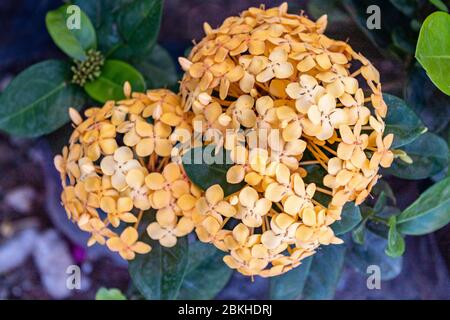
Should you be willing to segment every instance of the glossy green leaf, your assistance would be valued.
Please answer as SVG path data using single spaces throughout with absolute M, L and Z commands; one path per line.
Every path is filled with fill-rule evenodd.
M 397 217 L 393 216 L 389 219 L 389 229 L 387 246 L 385 250 L 385 252 L 388 256 L 393 257 L 397 257 L 402 256 L 405 250 L 405 242 L 401 234 L 398 232 L 396 222 L 396 218 Z
M 105 102 L 109 100 L 120 100 L 125 98 L 123 92 L 123 86 L 126 81 L 130 82 L 133 91 L 144 91 L 146 87 L 145 80 L 138 70 L 137 70 L 132 66 L 120 60 L 106 60 L 101 73 L 100 77 L 99 77 L 93 81 L 87 83 L 84 87 L 87 93 L 94 99 L 100 102 Z
M 144 255 L 137 255 L 136 258 L 129 263 L 129 272 L 133 282 L 136 287 L 146 299 L 153 300 L 171 300 L 176 298 L 183 282 L 188 262 L 188 244 L 187 237 L 178 238 L 176 246 L 169 248 L 163 247 L 156 241 L 151 241 L 145 234 L 143 242 L 150 243 L 152 247 L 152 251 Z
M 34 65 L 23 71 L 9 84 L 0 97 L 0 129 L 5 131 L 13 135 L 27 137 L 35 137 L 52 132 L 62 126 L 69 121 L 68 108 L 73 107 L 80 110 L 86 100 L 86 97 L 80 88 L 69 83 L 70 73 L 70 66 L 65 62 L 54 60 L 47 60 Z
M 106 54 L 108 58 L 114 58 L 128 60 L 126 61 L 139 59 L 146 60 L 156 42 L 158 35 L 160 26 L 162 7 L 162 0 L 136 0 L 132 1 L 128 0 L 98 0 L 94 1 L 88 0 L 75 0 L 74 3 L 80 6 L 90 17 L 97 32 L 99 41 L 99 49 Z
M 95 298 L 95 300 L 127 300 L 125 296 L 119 289 L 114 289 L 116 288 L 109 289 L 102 287 L 97 292 Z
M 446 141 L 435 134 L 429 133 L 425 133 L 418 138 L 412 143 L 404 146 L 400 149 L 404 150 L 413 161 L 411 165 L 398 158 L 396 158 L 391 167 L 385 170 L 386 172 L 399 178 L 415 180 L 424 179 L 434 175 L 445 169 L 448 165 L 448 147 Z
M 385 135 L 392 133 L 394 134 L 394 139 L 392 148 L 397 148 L 401 146 L 409 144 L 426 131 L 426 128 L 420 119 L 410 107 L 405 102 L 405 101 L 395 96 L 388 94 L 384 94 L 383 96 L 388 108 L 388 112 L 385 121 L 386 124 Z
M 157 40 L 159 34 L 162 11 L 163 4 L 163 0 L 136 0 L 125 4 L 117 11 L 117 25 L 119 37 L 117 42 L 106 54 L 107 57 L 122 59 L 142 58 L 150 53 Z
M 304 260 L 302 264 L 296 268 L 283 275 L 271 278 L 271 284 L 270 295 L 271 299 L 303 299 L 307 300 L 332 299 L 336 289 L 337 284 L 340 278 L 344 262 L 345 252 L 346 248 L 345 245 L 330 245 L 328 246 L 322 246 L 315 255 Z
M 408 104 L 422 120 L 431 132 L 439 132 L 447 127 L 450 120 L 450 97 L 438 89 L 432 82 L 427 75 L 424 69 L 417 65 L 412 68 L 408 74 L 408 80 L 405 87 L 405 100 Z
M 447 178 L 435 184 L 420 195 L 418 199 L 400 214 L 397 219 L 397 228 L 401 233 L 409 235 L 421 235 L 433 232 L 450 222 L 450 177 Z
M 185 276 L 179 293 L 176 299 L 183 300 L 209 300 L 214 298 L 223 288 L 227 283 L 233 271 L 222 261 L 224 253 L 216 248 L 214 246 L 197 241 L 189 246 L 189 260 Z
M 56 45 L 69 56 L 73 58 L 81 61 L 86 59 L 86 52 L 90 49 L 96 49 L 97 44 L 96 33 L 92 24 L 88 16 L 76 6 L 64 5 L 53 11 L 48 12 L 46 16 L 46 25 L 49 33 Z M 79 20 L 77 20 L 77 16 L 79 13 Z M 80 25 L 76 25 L 78 21 Z
M 450 95 L 450 30 L 450 14 L 443 12 L 435 12 L 426 18 L 421 28 L 416 49 L 416 57 L 417 59 L 427 72 L 428 75 L 435 85 L 442 91 L 448 95 Z
M 322 246 L 313 257 L 313 260 L 309 274 L 302 293 L 302 299 L 309 300 L 315 300 L 332 299 L 336 290 L 337 284 L 340 279 L 344 263 L 346 247 L 343 243 L 342 245 L 336 245 Z
M 191 149 L 184 155 L 182 160 L 185 171 L 190 180 L 199 187 L 204 190 L 208 189 L 211 185 L 219 184 L 223 189 L 225 196 L 232 194 L 242 189 L 245 185 L 244 183 L 234 184 L 227 183 L 226 174 L 228 170 L 233 164 L 229 156 L 229 152 L 225 152 L 221 148 L 216 155 L 214 145 L 209 145 L 205 147 L 199 147 Z
M 270 298 L 276 300 L 291 300 L 300 299 L 302 295 L 304 287 L 308 277 L 311 267 L 313 261 L 313 257 L 309 257 L 304 259 L 301 264 L 297 267 L 284 274 L 274 277 L 270 279 Z
M 117 29 L 117 20 L 118 12 L 122 9 L 120 8 L 131 1 L 129 0 L 94 0 L 96 1 L 88 0 L 73 0 L 72 3 L 79 6 L 89 17 L 95 29 L 97 34 L 98 48 L 101 52 L 105 53 L 109 51 L 121 41 L 121 37 Z
M 346 262 L 362 274 L 367 276 L 367 268 L 372 265 L 376 265 L 380 267 L 381 275 L 381 280 L 390 280 L 399 275 L 402 269 L 402 257 L 393 258 L 386 255 L 384 251 L 387 244 L 387 240 L 374 234 L 371 232 L 366 232 L 364 244 L 360 245 L 353 242 L 349 242 L 349 247 L 346 256 Z
M 341 216 L 341 220 L 334 222 L 331 227 L 336 235 L 340 235 L 346 233 L 350 231 L 360 223 L 362 218 L 361 213 L 359 207 L 354 205 L 353 201 L 345 204 L 342 210 Z
M 177 86 L 178 77 L 175 65 L 173 59 L 163 47 L 156 45 L 147 59 L 138 59 L 137 61 L 133 61 L 133 65 L 142 73 L 146 82 L 148 89 L 165 88 L 173 89 Z

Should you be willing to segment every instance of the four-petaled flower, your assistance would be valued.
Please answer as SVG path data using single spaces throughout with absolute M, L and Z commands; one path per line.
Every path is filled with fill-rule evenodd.
M 117 252 L 126 260 L 133 260 L 136 253 L 141 254 L 149 253 L 152 247 L 145 243 L 138 240 L 138 234 L 137 230 L 132 227 L 128 227 L 121 233 L 120 237 L 117 236 L 109 238 L 106 242 L 107 245 L 110 250 Z
M 297 229 L 300 224 L 292 217 L 286 214 L 282 213 L 272 217 L 271 224 L 271 229 L 263 233 L 261 237 L 261 243 L 269 249 L 275 249 L 281 245 L 282 243 L 291 244 L 295 243 L 295 237 Z
M 281 79 L 285 79 L 290 77 L 294 72 L 294 68 L 290 62 L 288 62 L 288 53 L 281 48 L 275 48 L 269 56 L 267 64 L 265 69 L 256 76 L 256 80 L 260 82 L 266 82 L 274 78 Z
M 345 125 L 341 125 L 339 129 L 342 140 L 342 142 L 338 145 L 337 152 L 338 157 L 343 160 L 350 160 L 353 165 L 358 168 L 362 168 L 364 162 L 367 158 L 364 152 L 367 146 L 368 142 L 368 134 L 361 134 L 361 125 L 359 124 L 354 125 L 353 133 L 349 126 Z
M 308 184 L 305 189 L 305 185 L 303 180 L 298 173 L 293 175 L 292 180 L 294 194 L 288 196 L 283 204 L 284 211 L 289 214 L 293 216 L 300 214 L 303 209 L 307 207 L 314 207 L 312 200 L 316 190 L 316 185 L 313 183 Z
M 162 173 L 153 172 L 145 177 L 145 183 L 148 188 L 153 191 L 150 196 L 151 205 L 155 209 L 161 209 L 169 206 L 174 199 L 177 199 L 183 195 L 189 193 L 189 184 L 184 180 L 178 164 L 176 163 L 170 163 L 164 168 Z
M 161 211 L 156 214 L 156 222 L 151 223 L 147 228 L 147 232 L 150 237 L 155 240 L 159 240 L 160 244 L 165 247 L 172 247 L 176 245 L 177 241 L 177 237 L 181 237 L 184 236 L 192 231 L 194 227 L 193 221 L 186 217 L 182 217 L 178 220 L 174 213 L 164 214 L 163 215 Z
M 121 197 L 117 199 L 117 200 L 111 197 L 102 197 L 100 201 L 100 207 L 103 211 L 107 213 L 108 219 L 111 224 L 115 227 L 119 227 L 120 221 L 123 221 L 129 223 L 133 223 L 137 221 L 136 216 L 131 213 L 133 206 L 133 200 L 128 197 Z
M 321 140 L 326 140 L 332 137 L 334 130 L 334 128 L 345 122 L 345 112 L 340 108 L 336 108 L 336 99 L 330 94 L 328 93 L 319 98 L 318 104 L 310 106 L 308 113 L 308 118 L 304 122 L 304 129 L 307 134 L 316 137 Z
M 254 188 L 247 186 L 240 191 L 239 196 L 238 214 L 244 224 L 250 227 L 257 227 L 261 226 L 263 217 L 268 213 L 271 207 L 272 203 L 271 201 L 265 198 L 260 198 L 257 192 Z
M 289 84 L 286 89 L 286 93 L 293 99 L 296 99 L 296 109 L 303 114 L 307 114 L 310 106 L 315 105 L 320 97 L 326 93 L 326 91 L 318 82 L 315 78 L 307 74 L 302 74 L 300 78 L 299 82 Z
M 379 164 L 384 168 L 390 167 L 394 159 L 393 152 L 389 149 L 393 143 L 394 135 L 390 133 L 383 138 L 381 134 L 378 134 L 376 140 L 377 150 L 372 156 L 370 160 L 370 168 L 372 169 L 377 168 Z
M 123 191 L 127 187 L 126 178 L 126 174 L 132 169 L 140 168 L 141 166 L 138 160 L 133 158 L 133 153 L 130 148 L 126 147 L 120 147 L 115 151 L 113 156 L 107 156 L 102 159 L 100 165 L 102 172 L 106 175 L 111 176 L 111 182 L 113 187 L 119 191 Z

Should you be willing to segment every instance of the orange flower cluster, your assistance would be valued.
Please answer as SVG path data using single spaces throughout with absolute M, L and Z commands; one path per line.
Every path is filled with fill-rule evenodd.
M 184 236 L 192 231 L 194 227 L 193 222 L 190 218 L 196 199 L 200 197 L 200 191 L 188 180 L 179 164 L 169 162 L 174 142 L 172 135 L 175 127 L 181 127 L 186 120 L 177 95 L 167 90 L 153 90 L 146 93 L 132 93 L 127 82 L 124 89 L 127 99 L 121 101 L 110 101 L 100 108 L 90 108 L 85 111 L 85 121 L 75 109 L 70 109 L 70 115 L 75 127 L 67 146 L 63 149 L 62 154 L 55 157 L 55 166 L 60 173 L 63 189 L 61 199 L 69 218 L 76 222 L 81 229 L 92 234 L 88 242 L 89 246 L 96 243 L 105 244 L 113 251 L 117 251 L 124 259 L 133 260 L 136 252 L 142 254 L 150 251 L 151 247 L 147 244 L 137 241 L 138 235 L 137 230 L 143 216 L 153 208 L 156 212 L 156 221 L 147 226 L 147 232 L 151 238 L 168 247 L 176 245 L 177 237 Z M 119 235 L 119 227 L 127 226 Z
M 390 149 L 394 135 L 383 136 L 387 107 L 383 100 L 379 73 L 366 58 L 352 49 L 348 43 L 331 39 L 324 35 L 328 17 L 324 16 L 314 22 L 302 15 L 289 14 L 287 3 L 275 8 L 251 8 L 234 17 L 229 17 L 216 29 L 205 23 L 205 36 L 192 50 L 188 58 L 180 58 L 180 63 L 185 72 L 181 85 L 184 111 L 194 113 L 196 119 L 202 122 L 201 128 L 211 143 L 222 146 L 229 151 L 234 164 L 227 172 L 227 182 L 234 184 L 243 182 L 247 185 L 235 195 L 225 198 L 220 186 L 211 186 L 197 203 L 198 213 L 194 220 L 198 237 L 229 253 L 224 260 L 230 267 L 248 275 L 274 276 L 285 272 L 298 265 L 302 259 L 312 254 L 321 245 L 342 243 L 331 230 L 332 223 L 340 219 L 343 205 L 352 200 L 358 205 L 364 201 L 379 177 L 378 170 L 380 166 L 389 167 L 394 157 Z M 311 166 L 321 167 L 325 172 L 316 182 L 308 178 Z M 319 202 L 319 193 L 330 197 L 329 203 Z M 257 144 L 253 139 L 256 131 Z
M 355 52 L 346 42 L 333 40 L 324 35 L 327 22 L 326 15 L 315 22 L 302 15 L 288 14 L 287 3 L 275 8 L 250 8 L 237 17 L 228 17 L 217 30 L 205 23 L 204 28 L 206 35 L 192 50 L 189 57 L 178 59 L 185 72 L 178 95 L 164 89 L 132 94 L 128 83 L 124 86 L 125 100 L 108 102 L 101 108 L 91 108 L 85 111 L 85 120 L 74 110 L 69 111 L 75 128 L 67 147 L 55 159 L 55 166 L 59 170 L 64 190 L 61 198 L 68 215 L 82 229 L 92 234 L 89 245 L 96 243 L 105 244 L 126 259 L 133 259 L 136 253 L 148 253 L 151 247 L 137 240 L 137 230 L 143 216 L 154 209 L 157 220 L 145 227 L 148 235 L 165 247 L 175 246 L 178 238 L 194 230 L 201 241 L 211 243 L 228 254 L 223 258 L 226 265 L 246 275 L 275 276 L 288 271 L 297 266 L 321 245 L 340 244 L 330 225 L 341 218 L 342 207 L 348 202 L 362 203 L 379 177 L 379 166 L 388 167 L 392 162 L 392 135 L 383 136 L 387 107 L 383 100 L 378 72 L 366 58 Z M 201 190 L 191 182 L 184 170 L 181 158 L 189 149 L 211 144 L 228 152 L 233 163 L 226 173 L 226 183 L 244 185 L 236 194 L 226 195 L 221 185 L 213 185 Z M 321 177 L 312 179 L 312 170 L 319 168 L 323 173 Z M 119 235 L 118 228 L 124 225 L 125 229 Z M 323 203 L 323 196 L 330 200 Z

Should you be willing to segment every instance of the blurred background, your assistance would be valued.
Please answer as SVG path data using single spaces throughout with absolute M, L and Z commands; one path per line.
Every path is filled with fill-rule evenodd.
M 61 132 L 53 133 L 53 139 L 26 140 L 10 137 L 0 132 L 0 299 L 93 299 L 99 287 L 118 288 L 132 297 L 134 292 L 130 287 L 126 263 L 116 256 L 97 246 L 88 250 L 84 246 L 87 237 L 67 220 L 65 213 L 59 204 L 59 183 L 52 159 L 54 154 L 60 147 L 54 138 Z M 403 259 L 401 273 L 394 279 L 382 282 L 382 290 L 367 290 L 366 285 L 366 276 L 359 274 L 351 264 L 347 265 L 338 286 L 335 299 L 450 299 L 449 269 L 450 265 L 450 225 L 432 234 L 420 237 L 407 237 L 407 251 Z M 1 0 L 0 5 L 0 92 L 17 73 L 34 63 L 49 58 L 61 58 L 64 56 L 53 43 L 45 27 L 45 13 L 62 5 L 60 0 Z M 303 11 L 316 18 L 325 10 L 329 17 L 328 36 L 349 41 L 356 51 L 363 52 L 381 72 L 383 91 L 402 96 L 408 78 L 405 60 L 399 59 L 403 55 L 387 54 L 383 51 L 390 45 L 389 40 L 384 44 L 369 38 L 355 22 L 355 18 L 342 1 L 289 1 L 291 13 Z M 262 3 L 272 7 L 284 1 L 242 0 L 237 1 L 217 0 L 165 0 L 159 43 L 168 50 L 174 60 L 192 45 L 192 40 L 202 38 L 202 25 L 205 20 L 216 27 L 228 16 L 237 14 L 250 6 L 257 6 Z M 266 299 L 269 284 L 267 280 L 258 278 L 253 282 L 235 273 L 226 287 L 217 298 L 222 299 Z M 400 208 L 404 208 L 416 199 L 432 182 L 427 180 L 413 181 L 390 178 Z M 78 264 L 82 271 L 82 289 L 68 291 L 65 286 L 66 278 L 66 265 Z M 382 12 L 382 25 L 399 23 L 390 19 L 396 12 Z M 408 51 L 407 43 L 398 41 L 397 45 Z M 445 113 L 442 121 L 448 121 L 449 113 Z

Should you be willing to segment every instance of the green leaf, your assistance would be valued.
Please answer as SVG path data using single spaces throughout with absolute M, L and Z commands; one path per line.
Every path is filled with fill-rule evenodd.
M 395 205 L 396 203 L 396 198 L 391 187 L 390 186 L 385 180 L 379 180 L 372 190 L 371 194 L 372 194 L 373 197 L 378 198 L 377 199 L 374 206 L 373 205 L 373 210 L 375 213 L 379 213 L 383 211 L 385 207 L 389 204 Z
M 398 232 L 396 224 L 396 218 L 397 217 L 393 216 L 389 219 L 389 229 L 387 246 L 385 250 L 385 252 L 388 256 L 393 257 L 397 257 L 402 256 L 405 250 L 405 242 L 401 234 Z
M 374 212 L 379 212 L 383 210 L 386 207 L 387 203 L 387 196 L 385 192 L 386 191 L 381 191 L 373 208 Z
M 119 289 L 112 288 L 114 289 L 109 289 L 102 287 L 97 292 L 95 298 L 95 300 L 127 300 L 125 296 Z
M 23 71 L 9 84 L 0 97 L 0 128 L 10 134 L 25 137 L 35 137 L 52 132 L 62 126 L 69 121 L 68 108 L 73 107 L 79 110 L 85 102 L 86 98 L 81 89 L 74 85 L 70 84 L 68 80 L 70 76 L 70 66 L 65 62 L 54 60 L 47 60 L 34 65 Z
M 387 222 L 392 216 L 398 216 L 401 211 L 396 207 L 390 206 L 386 206 L 379 212 L 374 212 L 368 217 L 368 221 L 366 223 L 366 228 L 375 234 L 386 239 L 388 238 L 388 234 L 389 230 Z
M 98 34 L 99 49 L 106 54 L 108 58 L 114 58 L 128 60 L 146 59 L 150 53 L 156 41 L 159 32 L 162 8 L 162 0 L 117 0 L 113 1 L 109 0 L 75 0 L 74 3 L 80 6 L 88 15 L 91 19 Z
M 427 75 L 424 69 L 417 64 L 408 72 L 408 79 L 405 88 L 405 99 L 408 104 L 422 120 L 431 132 L 439 132 L 446 128 L 450 120 L 450 97 L 439 90 L 432 82 Z
M 423 121 L 426 126 L 433 132 L 438 132 L 445 129 L 450 120 L 450 97 L 445 94 L 436 87 L 427 75 L 424 69 L 418 64 L 412 68 L 408 75 L 408 80 L 405 87 L 405 100 L 414 111 Z
M 448 9 L 446 4 L 441 0 L 429 0 L 430 4 L 431 3 L 437 8 L 442 11 L 448 12 Z
M 340 235 L 346 233 L 350 231 L 360 223 L 362 219 L 361 214 L 359 207 L 354 204 L 353 202 L 349 202 L 344 205 L 341 215 L 341 219 L 333 223 L 331 227 L 336 235 Z
M 372 208 L 365 204 L 361 204 L 360 207 L 359 205 L 362 218 L 361 222 L 355 227 L 352 231 L 351 237 L 353 241 L 354 242 L 358 244 L 364 244 L 365 241 L 366 225 L 370 216 L 372 216 L 374 212 Z
M 157 40 L 159 32 L 162 12 L 163 0 L 136 0 L 123 5 L 117 13 L 117 25 L 120 36 L 120 40 L 106 53 L 107 57 L 112 57 L 122 59 L 140 58 L 150 53 Z
M 136 287 L 146 299 L 157 300 L 172 300 L 176 298 L 184 278 L 188 262 L 188 244 L 187 237 L 178 238 L 176 246 L 169 248 L 163 247 L 156 241 L 151 241 L 145 233 L 143 242 L 150 243 L 152 247 L 152 251 L 144 255 L 139 255 L 129 263 L 129 272 L 133 282 Z
M 366 218 L 361 221 L 361 222 L 357 227 L 352 230 L 352 240 L 356 243 L 361 245 L 364 244 L 365 238 L 366 226 L 367 218 Z
M 289 300 L 300 299 L 310 271 L 313 259 L 313 256 L 307 258 L 303 260 L 301 264 L 295 268 L 282 275 L 277 276 L 270 279 L 270 298 L 276 300 Z
M 175 88 L 177 85 L 178 77 L 175 65 L 170 55 L 163 47 L 156 45 L 147 59 L 138 59 L 137 61 L 133 61 L 133 65 L 143 74 L 148 89 L 165 88 Z
M 413 161 L 412 165 L 405 162 L 399 158 L 395 159 L 391 167 L 385 170 L 386 172 L 399 178 L 415 180 L 424 179 L 432 176 L 440 172 L 448 166 L 448 147 L 446 141 L 435 134 L 430 133 L 425 133 L 418 138 L 412 143 L 404 146 L 399 149 L 403 149 Z
M 222 147 L 215 155 L 215 145 L 211 144 L 207 146 L 190 149 L 182 158 L 183 166 L 187 175 L 192 182 L 199 187 L 204 190 L 208 189 L 211 185 L 219 184 L 223 189 L 225 196 L 232 194 L 242 189 L 245 185 L 244 183 L 234 184 L 227 183 L 226 174 L 229 168 L 233 165 L 228 152 L 224 152 Z
M 64 53 L 73 58 L 82 61 L 86 59 L 86 52 L 90 49 L 96 49 L 97 45 L 96 33 L 92 24 L 89 18 L 85 13 L 75 6 L 64 5 L 53 11 L 48 12 L 46 16 L 46 25 L 49 33 L 55 43 Z M 78 13 L 80 14 L 79 27 L 75 25 L 72 29 L 71 20 L 75 18 Z
M 394 140 L 391 148 L 397 148 L 401 146 L 409 144 L 417 138 L 427 130 L 420 119 L 414 112 L 405 102 L 405 101 L 395 96 L 388 94 L 384 94 L 383 96 L 388 108 L 388 112 L 385 121 L 386 124 L 385 135 L 392 133 L 394 134 Z
M 426 18 L 421 28 L 416 49 L 416 57 L 417 59 L 427 72 L 428 75 L 435 85 L 442 91 L 448 95 L 450 95 L 450 30 L 450 14 L 443 12 L 434 12 Z
M 146 87 L 144 77 L 134 67 L 120 60 L 106 60 L 101 73 L 100 77 L 99 77 L 93 81 L 87 83 L 84 87 L 87 93 L 94 99 L 102 103 L 111 100 L 120 100 L 125 98 L 123 91 L 123 86 L 126 81 L 130 82 L 133 91 L 144 91 Z
M 450 222 L 450 177 L 447 178 L 435 184 L 421 194 L 417 200 L 403 211 L 397 218 L 397 228 L 402 234 L 411 235 L 421 235 L 433 232 Z
M 346 257 L 346 262 L 362 274 L 367 276 L 367 268 L 372 265 L 376 265 L 380 267 L 381 275 L 381 280 L 390 280 L 399 275 L 402 269 L 402 257 L 393 258 L 386 255 L 384 251 L 387 244 L 387 240 L 374 234 L 371 232 L 366 232 L 364 244 L 360 245 L 350 241 Z
M 327 246 L 322 246 L 313 257 L 313 260 L 309 274 L 303 290 L 302 298 L 308 300 L 314 300 L 333 299 L 334 294 L 343 269 L 346 247 L 345 245 L 331 245 Z
M 271 278 L 271 284 L 270 295 L 271 299 L 303 299 L 307 300 L 332 299 L 336 289 L 337 284 L 340 278 L 344 262 L 345 251 L 346 249 L 344 245 L 330 245 L 320 247 L 314 255 L 304 260 L 301 265 L 283 275 Z
M 94 1 L 90 0 L 73 0 L 72 3 L 79 6 L 90 18 L 97 34 L 98 43 L 98 47 L 101 52 L 105 53 L 107 52 L 121 41 L 121 37 L 117 29 L 117 15 L 123 5 L 130 2 L 130 0 L 98 0 Z
M 189 246 L 189 260 L 185 276 L 179 293 L 177 297 L 178 300 L 209 300 L 214 298 L 223 288 L 227 283 L 233 271 L 222 261 L 224 253 L 214 247 L 214 246 L 197 241 Z

